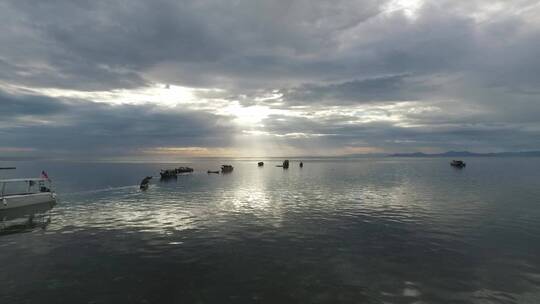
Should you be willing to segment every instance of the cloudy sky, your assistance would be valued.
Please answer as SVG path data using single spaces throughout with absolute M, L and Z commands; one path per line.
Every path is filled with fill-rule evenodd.
M 72 158 L 163 158 L 191 156 L 266 156 L 333 155 L 422 151 L 470 150 L 478 152 L 540 150 L 540 1 L 454 0 L 449 1 L 395 0 L 384 1 L 366 0 L 297 1 L 211 0 L 186 1 L 178 0 L 48 0 L 0 0 L 0 157 L 29 156 Z

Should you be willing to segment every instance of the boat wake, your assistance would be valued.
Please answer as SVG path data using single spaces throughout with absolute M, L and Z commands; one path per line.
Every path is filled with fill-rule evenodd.
M 127 189 L 139 190 L 139 185 L 135 184 L 134 185 L 130 185 L 113 187 L 109 187 L 97 189 L 80 191 L 64 193 L 62 193 L 62 196 L 68 196 L 81 195 L 90 194 L 101 193 L 119 190 L 129 190 Z

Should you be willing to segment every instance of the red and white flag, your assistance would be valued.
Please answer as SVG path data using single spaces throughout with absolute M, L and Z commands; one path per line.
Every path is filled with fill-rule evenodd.
M 50 179 L 49 178 L 46 172 L 44 171 L 41 172 L 41 177 L 46 179 Z

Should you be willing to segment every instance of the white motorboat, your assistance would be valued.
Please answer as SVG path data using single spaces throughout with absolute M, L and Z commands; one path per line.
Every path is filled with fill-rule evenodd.
M 18 208 L 40 204 L 47 204 L 54 205 L 56 202 L 56 194 L 51 187 L 51 181 L 46 178 L 22 178 L 18 179 L 10 179 L 0 180 L 0 211 L 9 209 Z

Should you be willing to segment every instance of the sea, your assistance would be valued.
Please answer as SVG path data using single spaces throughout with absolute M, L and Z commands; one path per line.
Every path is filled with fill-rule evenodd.
M 278 167 L 282 159 L 264 159 L 264 167 L 257 167 L 258 159 L 191 159 L 170 163 L 43 161 L 0 161 L 0 166 L 16 166 L 17 170 L 0 170 L 0 178 L 37 177 L 45 170 L 52 182 L 59 201 L 52 209 L 38 210 L 35 215 L 3 216 L 0 223 L 0 303 L 313 303 L 540 303 L 540 158 L 466 157 L 467 166 L 462 169 L 451 167 L 447 158 L 408 158 L 376 157 L 355 159 L 319 158 L 303 159 L 304 167 L 300 168 L 298 159 L 292 159 L 288 170 Z M 194 167 L 195 172 L 160 181 L 159 170 L 180 166 Z M 219 170 L 221 164 L 232 164 L 235 170 L 227 174 L 208 174 L 207 170 Z M 146 176 L 154 176 L 147 191 L 139 190 L 139 182 Z

